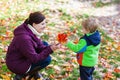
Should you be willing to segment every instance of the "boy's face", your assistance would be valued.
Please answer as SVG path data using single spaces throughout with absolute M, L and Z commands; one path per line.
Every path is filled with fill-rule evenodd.
M 89 30 L 85 29 L 85 27 L 82 27 L 83 33 L 86 34 L 90 32 Z

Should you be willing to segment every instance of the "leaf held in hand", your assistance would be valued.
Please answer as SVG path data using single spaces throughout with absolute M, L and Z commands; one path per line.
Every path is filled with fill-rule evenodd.
M 63 43 L 67 42 L 67 36 L 68 38 L 67 34 L 63 33 L 59 33 L 57 37 L 58 42 Z

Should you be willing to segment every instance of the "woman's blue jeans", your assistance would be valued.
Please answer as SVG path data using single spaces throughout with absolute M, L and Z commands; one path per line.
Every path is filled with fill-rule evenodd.
M 45 60 L 37 62 L 38 63 L 32 64 L 30 71 L 32 71 L 34 68 L 39 67 L 42 69 L 49 65 L 51 61 L 51 59 L 50 54 Z M 43 44 L 48 46 L 49 44 L 47 42 L 43 41 Z

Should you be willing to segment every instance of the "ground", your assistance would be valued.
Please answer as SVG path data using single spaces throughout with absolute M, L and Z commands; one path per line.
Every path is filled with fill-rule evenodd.
M 99 64 L 95 66 L 96 68 L 95 72 L 94 73 L 94 80 L 120 80 L 120 55 L 119 57 L 120 51 L 120 4 L 104 4 L 100 2 L 98 3 L 82 2 L 79 1 L 81 0 L 39 0 L 41 1 L 33 0 L 18 0 L 9 0 L 5 2 L 3 1 L 5 0 L 1 0 L 0 3 L 1 10 L 0 15 L 0 43 L 0 69 L 0 78 L 4 80 L 8 80 L 14 76 L 14 74 L 10 72 L 7 68 L 5 64 L 5 56 L 7 48 L 13 36 L 13 30 L 26 19 L 30 12 L 37 11 L 41 11 L 45 14 L 47 21 L 47 30 L 46 28 L 45 33 L 42 37 L 42 38 L 50 43 L 53 43 L 53 41 L 57 42 L 56 38 L 58 33 L 63 32 L 70 31 L 74 31 L 76 28 L 76 34 L 73 35 L 74 39 L 78 38 L 83 35 L 80 24 L 83 19 L 88 17 L 91 16 L 96 16 L 99 20 L 99 25 L 102 38 L 100 53 L 99 58 Z M 52 61 L 50 65 L 45 69 L 39 72 L 45 75 L 44 76 L 44 77 L 48 77 L 52 80 L 77 80 L 79 76 L 78 65 L 76 61 L 75 54 L 69 50 L 68 50 L 64 49 L 58 50 L 51 55 L 52 59 Z

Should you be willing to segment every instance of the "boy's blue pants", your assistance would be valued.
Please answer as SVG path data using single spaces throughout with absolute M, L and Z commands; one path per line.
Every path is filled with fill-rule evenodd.
M 96 68 L 92 67 L 88 67 L 80 66 L 79 71 L 80 69 L 80 76 L 81 80 L 93 80 L 93 77 L 92 77 L 94 69 Z
M 51 61 L 51 57 L 49 55 L 45 60 L 41 61 L 40 61 L 37 63 L 36 64 L 32 64 L 30 71 L 37 67 L 41 67 L 41 69 L 42 69 L 49 65 Z M 43 44 L 47 46 L 48 46 L 48 43 L 44 41 L 43 40 Z

